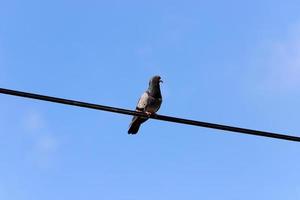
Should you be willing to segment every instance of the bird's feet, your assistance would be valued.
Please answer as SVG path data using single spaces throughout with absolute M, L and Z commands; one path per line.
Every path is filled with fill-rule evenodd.
M 145 112 L 149 118 L 151 115 L 151 117 L 155 117 L 157 114 L 154 112 Z
M 146 113 L 149 118 L 150 116 L 154 114 L 152 113 L 147 111 L 144 113 Z

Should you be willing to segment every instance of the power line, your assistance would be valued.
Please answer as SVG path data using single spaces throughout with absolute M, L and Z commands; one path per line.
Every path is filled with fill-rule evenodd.
M 153 119 L 178 123 L 203 127 L 216 129 L 253 135 L 273 138 L 292 141 L 300 142 L 300 137 L 294 136 L 275 133 L 262 131 L 243 128 L 224 125 L 192 120 L 179 118 L 168 116 L 155 114 L 155 115 L 148 116 L 144 113 L 120 108 L 112 107 L 101 105 L 72 100 L 54 97 L 37 94 L 13 90 L 2 88 L 0 88 L 0 93 L 10 95 L 40 100 L 69 105 L 88 108 L 93 109 L 111 112 L 129 115 L 132 115 L 144 117 L 148 117 Z

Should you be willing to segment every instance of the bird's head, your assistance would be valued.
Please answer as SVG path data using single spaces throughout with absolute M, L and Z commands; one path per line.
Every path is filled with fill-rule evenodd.
M 160 76 L 156 75 L 157 76 L 152 77 L 149 82 L 149 85 L 160 85 L 158 84 L 164 82 L 162 81 Z

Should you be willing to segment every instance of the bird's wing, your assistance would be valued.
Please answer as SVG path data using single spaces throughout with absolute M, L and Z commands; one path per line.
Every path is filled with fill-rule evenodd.
M 141 124 L 147 120 L 147 118 L 143 117 L 134 116 L 131 123 L 129 127 L 128 134 L 136 134 L 138 131 Z M 136 109 L 138 111 L 144 112 L 146 107 L 147 107 L 149 99 L 149 95 L 147 91 L 143 93 L 139 100 L 137 104 Z
M 145 108 L 148 104 L 149 100 L 149 96 L 148 92 L 144 92 L 140 98 L 137 104 L 136 109 L 136 110 L 143 111 L 144 111 Z

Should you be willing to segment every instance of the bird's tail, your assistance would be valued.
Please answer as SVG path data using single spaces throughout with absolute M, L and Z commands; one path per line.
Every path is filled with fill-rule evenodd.
M 137 133 L 139 129 L 141 124 L 139 123 L 140 124 L 136 123 L 132 123 L 129 128 L 128 133 L 129 134 L 136 134 Z
M 135 116 L 132 121 L 129 127 L 128 134 L 135 134 L 137 133 L 139 129 L 141 124 L 147 120 L 147 119 L 139 117 L 137 117 Z

